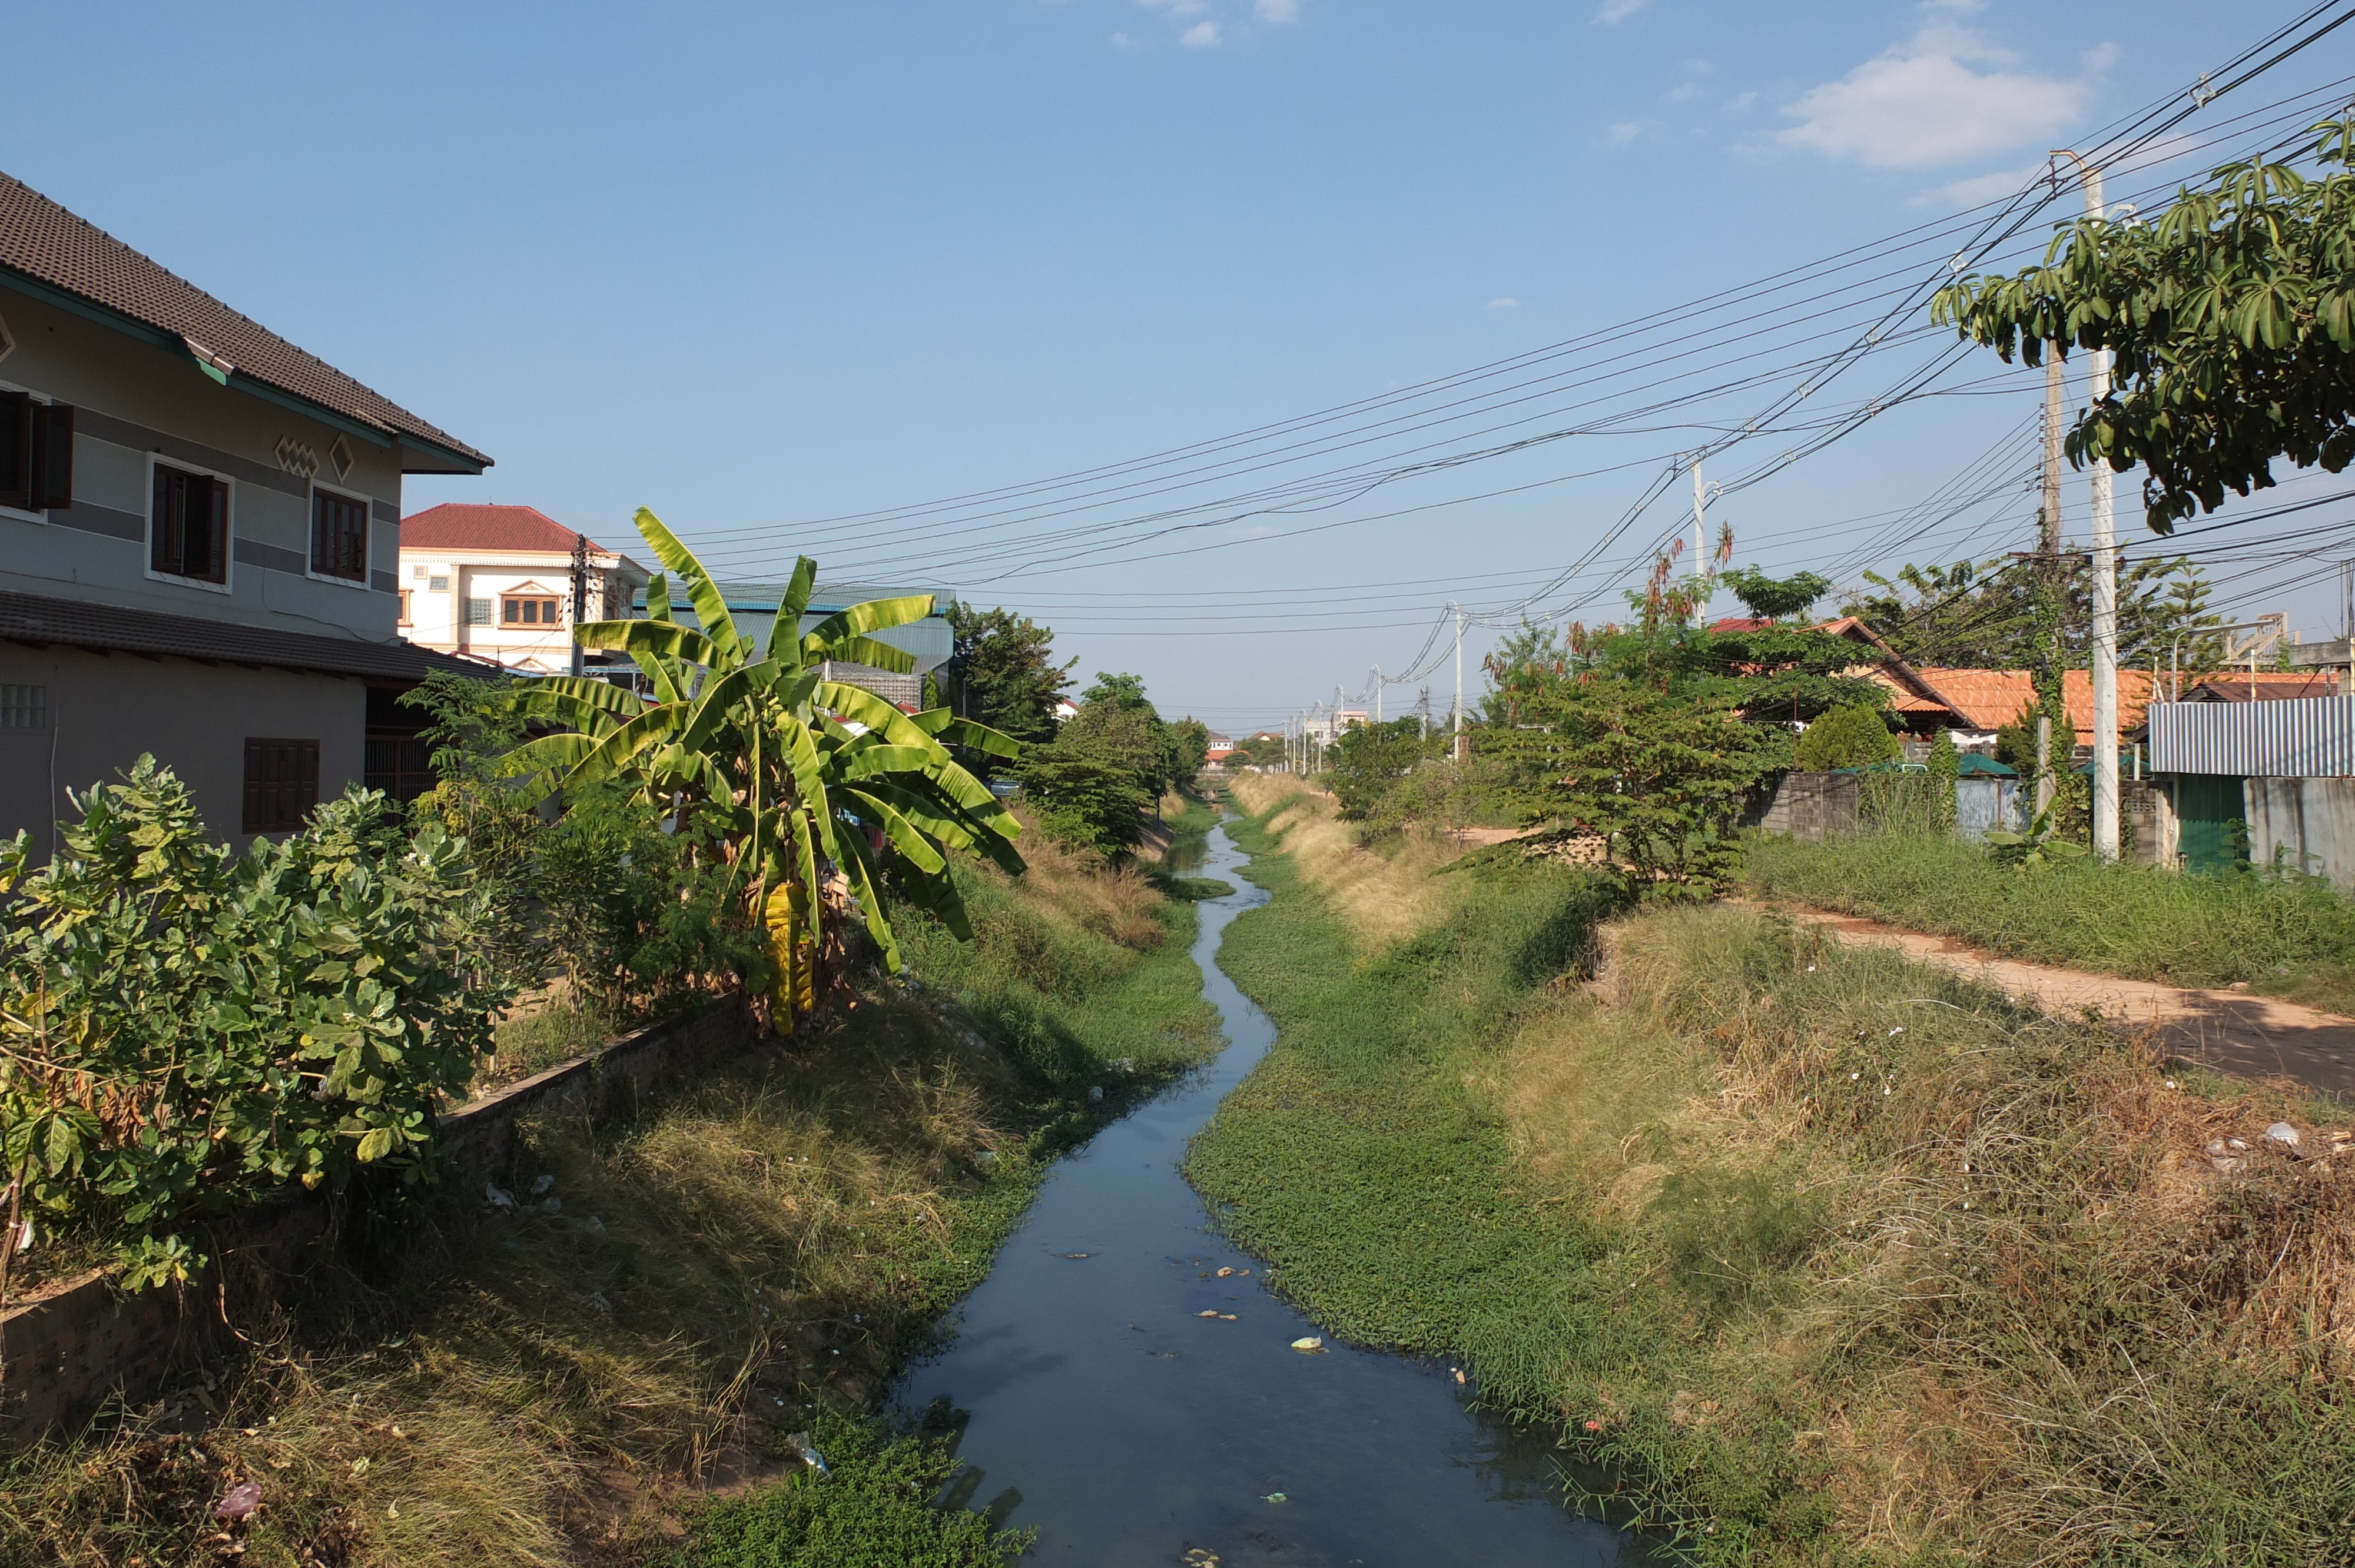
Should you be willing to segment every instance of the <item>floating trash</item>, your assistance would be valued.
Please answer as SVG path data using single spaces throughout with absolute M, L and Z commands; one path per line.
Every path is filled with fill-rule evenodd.
M 1295 1340 L 1290 1344 L 1289 1348 L 1305 1354 L 1322 1354 L 1327 1352 L 1321 1336 L 1308 1336 Z
M 262 1489 L 258 1482 L 248 1480 L 230 1488 L 213 1508 L 212 1516 L 216 1520 L 231 1521 L 245 1520 L 260 1509 L 262 1499 Z
M 830 1476 L 830 1469 L 806 1431 L 786 1435 L 785 1445 L 810 1467 L 822 1477 Z

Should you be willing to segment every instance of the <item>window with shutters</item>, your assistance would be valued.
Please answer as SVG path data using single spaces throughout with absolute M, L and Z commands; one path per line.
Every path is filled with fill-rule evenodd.
M 149 535 L 151 569 L 156 574 L 197 583 L 223 586 L 228 582 L 230 528 L 230 484 L 225 478 L 159 462 L 154 464 Z
M 306 813 L 318 803 L 319 742 L 315 739 L 249 738 L 245 742 L 243 831 L 249 833 L 299 831 Z
M 555 626 L 559 623 L 560 600 L 554 596 L 509 595 L 502 597 L 500 621 L 503 626 L 515 627 Z
M 368 502 L 321 487 L 314 487 L 310 568 L 314 575 L 365 585 L 368 577 Z
M 47 402 L 24 392 L 0 390 L 0 507 L 34 513 L 72 505 L 74 410 L 70 407 Z

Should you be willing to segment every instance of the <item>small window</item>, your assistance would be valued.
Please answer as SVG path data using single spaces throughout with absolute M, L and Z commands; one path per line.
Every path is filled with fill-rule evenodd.
M 227 581 L 229 530 L 229 486 L 226 480 L 159 463 L 154 469 L 153 507 L 150 522 L 151 568 L 158 574 L 218 584 Z
M 368 572 L 368 502 L 314 487 L 313 501 L 311 569 L 314 574 L 358 583 L 367 582 Z
M 0 729 L 41 730 L 47 727 L 47 687 L 36 684 L 0 683 Z
M 464 623 L 470 626 L 487 626 L 492 624 L 492 601 L 487 599 L 467 598 L 464 602 Z
M 432 576 L 427 578 L 427 591 L 436 593 L 449 592 L 449 578 L 445 576 Z
M 403 626 L 412 625 L 412 590 L 404 588 L 398 590 L 399 604 L 398 618 L 398 624 Z
M 559 600 L 554 597 L 507 595 L 501 599 L 501 624 L 507 626 L 553 626 L 559 623 Z
M 74 410 L 67 406 L 45 403 L 20 392 L 0 392 L 0 505 L 27 512 L 71 506 Z
M 292 832 L 300 828 L 307 812 L 318 803 L 318 741 L 314 739 L 248 738 L 245 743 L 243 832 Z

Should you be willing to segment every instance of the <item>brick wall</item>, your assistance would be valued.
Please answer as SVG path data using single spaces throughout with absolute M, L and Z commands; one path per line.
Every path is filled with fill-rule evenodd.
M 22 1446 L 45 1434 L 78 1425 L 112 1395 L 144 1401 L 232 1338 L 229 1323 L 303 1265 L 306 1249 L 326 1228 L 324 1199 L 292 1189 L 207 1236 L 202 1249 L 218 1261 L 188 1286 L 118 1297 L 106 1269 L 65 1281 L 0 1312 L 0 1357 L 5 1357 L 5 1383 L 0 1383 L 0 1445 Z M 518 1122 L 627 1115 L 651 1088 L 696 1066 L 740 1052 L 754 1041 L 748 1011 L 733 1000 L 619 1037 L 594 1053 L 496 1091 L 440 1118 L 437 1128 L 438 1180 L 462 1195 L 505 1176 L 513 1160 Z

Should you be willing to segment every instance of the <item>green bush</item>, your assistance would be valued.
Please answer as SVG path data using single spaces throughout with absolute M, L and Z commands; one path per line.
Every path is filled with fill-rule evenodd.
M 1879 762 L 1896 761 L 1902 753 L 1879 710 L 1859 705 L 1836 707 L 1811 723 L 1796 742 L 1796 762 L 1800 769 L 1810 771 L 1866 768 Z
M 410 837 L 398 809 L 378 793 L 356 791 L 317 808 L 304 831 L 238 856 L 210 841 L 183 784 L 144 756 L 124 780 L 72 798 L 82 820 L 64 827 L 64 853 L 37 870 L 24 832 L 0 850 L 0 1150 L 46 1227 L 102 1228 L 119 1237 L 133 1287 L 182 1278 L 201 1260 L 176 1227 L 196 1213 L 229 1210 L 287 1183 L 340 1185 L 360 1163 L 421 1171 L 438 1104 L 467 1085 L 509 990 L 479 962 L 495 920 L 461 843 L 432 824 Z

